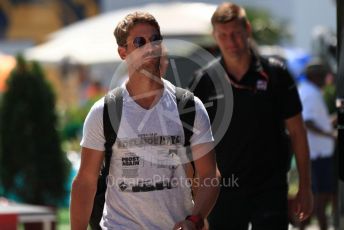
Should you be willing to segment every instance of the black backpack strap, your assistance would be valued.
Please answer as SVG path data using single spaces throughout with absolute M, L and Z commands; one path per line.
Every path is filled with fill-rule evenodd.
M 109 173 L 110 163 L 112 155 L 112 147 L 116 140 L 119 127 L 121 119 L 123 104 L 123 88 L 117 87 L 106 95 L 104 100 L 103 121 L 103 126 L 105 141 L 105 164 L 102 170 L 101 174 L 107 176 Z
M 179 88 L 181 87 L 176 87 L 176 98 L 179 115 L 180 119 L 182 123 L 185 139 L 184 143 L 184 147 L 189 148 L 190 148 L 190 141 L 191 137 L 193 134 L 193 129 L 196 112 L 195 109 L 194 94 L 191 92 L 185 89 Z M 195 167 L 190 149 L 187 149 L 187 155 L 191 163 L 194 170 L 195 172 Z
M 109 173 L 110 164 L 112 155 L 112 147 L 116 140 L 120 122 L 121 118 L 123 103 L 123 88 L 116 88 L 107 94 L 104 99 L 103 120 L 103 126 L 105 141 L 105 158 L 104 163 L 98 178 L 96 194 L 94 200 L 93 207 L 89 222 L 92 230 L 102 230 L 99 224 L 102 218 L 105 200 L 105 194 L 107 189 L 107 185 L 106 180 Z

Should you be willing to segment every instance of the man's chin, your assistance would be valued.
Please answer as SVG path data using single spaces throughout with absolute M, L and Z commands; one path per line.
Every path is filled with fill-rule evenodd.
M 150 68 L 154 68 L 160 64 L 160 59 L 154 58 L 144 58 L 142 61 L 142 67 Z
M 240 50 L 236 48 L 226 48 L 226 51 L 229 53 L 233 53 L 234 54 L 239 52 Z
M 146 63 L 153 63 L 160 62 L 160 57 L 145 57 L 144 59 L 143 57 L 143 62 Z
M 226 53 L 234 56 L 240 56 L 245 53 L 246 53 L 247 50 L 238 48 L 226 48 L 225 51 Z
M 144 63 L 140 66 L 139 71 L 139 72 L 148 74 L 149 75 L 153 74 L 151 73 L 160 72 L 158 71 L 159 69 L 159 63 L 155 63 L 157 62 L 153 63 Z M 159 76 L 153 76 L 156 77 L 161 77 Z M 152 75 L 151 77 L 153 77 Z

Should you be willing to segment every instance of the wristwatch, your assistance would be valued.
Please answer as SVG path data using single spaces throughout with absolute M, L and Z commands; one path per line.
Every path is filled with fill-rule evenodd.
M 189 221 L 193 223 L 194 223 L 195 226 L 197 230 L 202 230 L 204 226 L 204 221 L 202 216 L 200 215 L 189 215 L 184 219 Z

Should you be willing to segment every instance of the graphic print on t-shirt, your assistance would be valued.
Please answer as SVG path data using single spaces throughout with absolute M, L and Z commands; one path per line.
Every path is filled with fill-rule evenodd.
M 172 189 L 178 187 L 178 181 L 175 175 L 176 170 L 184 170 L 181 166 L 181 159 L 183 156 L 183 147 L 180 135 L 169 135 L 163 136 L 155 133 L 149 134 L 139 134 L 137 138 L 119 138 L 116 143 L 118 155 L 116 156 L 117 164 L 120 168 L 121 173 L 117 174 L 117 186 L 120 192 L 145 192 L 168 189 Z
M 140 156 L 139 158 L 136 154 L 129 152 L 128 153 L 127 152 L 123 158 L 122 156 L 122 168 L 123 174 L 122 172 L 122 177 L 129 178 L 134 178 L 138 177 L 138 173 L 140 162 Z

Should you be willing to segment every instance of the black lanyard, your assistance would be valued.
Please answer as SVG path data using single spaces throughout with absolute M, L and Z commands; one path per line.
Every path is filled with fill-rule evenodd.
M 238 89 L 248 90 L 253 92 L 256 93 L 257 91 L 257 86 L 249 86 L 237 83 L 228 76 L 227 78 L 228 78 L 232 86 L 233 86 Z M 265 71 L 263 70 L 262 70 L 258 72 L 263 79 L 264 77 L 264 79 L 268 84 L 269 78 L 269 77 Z

